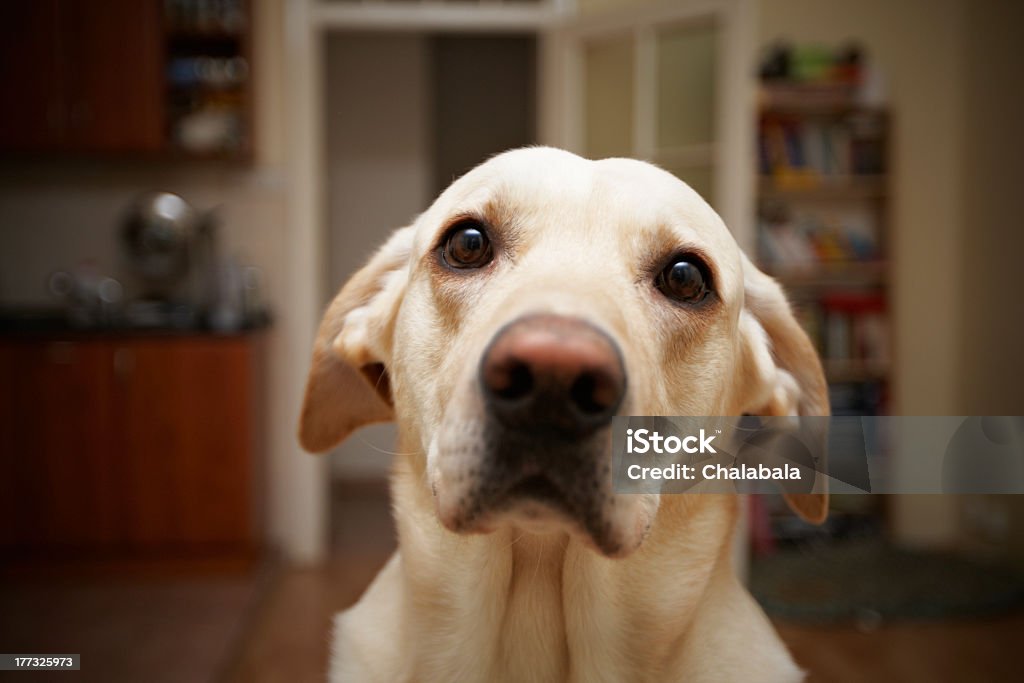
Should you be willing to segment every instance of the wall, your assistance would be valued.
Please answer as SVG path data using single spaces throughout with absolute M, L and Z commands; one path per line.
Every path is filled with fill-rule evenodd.
M 433 125 L 432 195 L 439 194 L 454 180 L 495 153 L 535 142 L 536 40 L 531 36 L 499 35 L 449 35 L 435 36 L 431 41 Z
M 326 97 L 327 170 L 329 269 L 329 297 L 333 295 L 393 229 L 406 225 L 429 204 L 431 191 L 431 98 L 428 37 L 418 33 L 382 34 L 334 34 L 327 40 Z M 360 430 L 330 455 L 333 476 L 355 478 L 380 477 L 385 475 L 396 435 L 392 425 L 379 425 Z
M 126 162 L 102 164 L 82 163 L 7 167 L 0 172 L 0 299 L 3 305 L 54 306 L 56 302 L 46 293 L 46 280 L 52 270 L 70 267 L 83 260 L 92 260 L 102 271 L 132 282 L 120 257 L 117 231 L 122 215 L 133 198 L 144 191 L 157 189 L 175 192 L 201 210 L 216 208 L 223 221 L 223 238 L 228 252 L 238 254 L 244 262 L 259 265 L 267 272 L 268 293 L 272 301 L 281 275 L 276 266 L 276 256 L 282 237 L 284 190 L 283 175 L 272 169 L 249 171 L 206 168 L 192 164 L 161 168 Z
M 329 264 L 329 285 L 332 295 L 383 241 L 393 229 L 406 225 L 429 204 L 431 163 L 429 62 L 428 39 L 421 34 L 359 34 L 332 34 L 327 41 L 326 97 L 327 169 Z
M 960 357 L 962 393 L 958 398 L 964 414 L 1024 415 L 1024 307 L 1020 298 L 1024 288 L 1020 281 L 1021 256 L 1024 252 L 1024 193 L 1020 192 L 1024 174 L 1024 90 L 1020 87 L 1023 62 L 1019 32 L 1024 23 L 1024 4 L 1010 0 L 989 0 L 968 5 L 967 80 L 964 99 L 969 140 L 964 157 L 964 240 L 955 265 L 961 274 L 956 283 L 963 288 L 964 305 L 958 322 L 965 335 Z
M 1024 306 L 1021 301 L 1020 259 L 1024 251 L 1024 193 L 1020 192 L 1024 171 L 1024 90 L 1020 86 L 1023 57 L 1020 48 L 1020 29 L 1024 24 L 1024 4 L 1010 0 L 988 0 L 969 4 L 967 15 L 967 81 L 964 101 L 969 142 L 964 155 L 964 241 L 956 266 L 964 301 L 958 322 L 964 336 L 960 351 L 960 411 L 965 414 L 1002 415 L 1024 415 Z M 997 549 L 1004 547 L 1018 566 L 1024 566 L 1024 496 L 969 496 L 962 501 L 960 519 L 965 540 Z
M 534 117 L 534 40 L 515 36 L 430 35 L 423 33 L 339 33 L 328 36 L 326 79 L 327 190 L 330 297 L 394 228 L 408 224 L 456 177 L 494 153 L 533 142 Z M 375 478 L 385 476 L 396 437 L 393 425 L 377 425 L 360 430 L 331 454 L 331 471 L 335 477 Z

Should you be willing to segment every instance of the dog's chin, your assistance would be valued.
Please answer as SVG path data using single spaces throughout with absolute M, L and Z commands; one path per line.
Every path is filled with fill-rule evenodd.
M 564 534 L 606 557 L 624 557 L 636 551 L 644 540 L 657 507 L 657 496 L 618 495 L 612 490 L 610 471 L 611 429 L 604 429 L 585 439 L 571 439 L 559 434 L 541 435 L 511 430 L 485 421 L 457 422 L 433 439 L 428 450 L 430 478 L 438 518 L 446 529 L 461 534 L 485 534 L 510 527 L 517 536 L 522 533 L 543 535 Z
M 606 515 L 582 515 L 571 508 L 551 481 L 539 476 L 529 477 L 509 488 L 507 494 L 484 505 L 465 505 L 443 514 L 439 505 L 439 517 L 446 528 L 458 534 L 489 534 L 502 529 L 511 529 L 515 535 L 528 534 L 542 536 L 563 535 L 576 539 L 594 552 L 609 558 L 623 558 L 635 552 L 643 542 L 650 525 L 642 510 L 637 510 L 627 519 L 611 519 Z

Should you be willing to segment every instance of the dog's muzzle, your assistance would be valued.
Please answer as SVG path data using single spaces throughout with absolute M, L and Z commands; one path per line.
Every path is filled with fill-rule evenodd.
M 626 374 L 619 349 L 609 336 L 584 320 L 553 315 L 531 315 L 512 322 L 497 333 L 482 356 L 477 376 L 484 405 L 484 448 L 480 459 L 459 482 L 461 504 L 447 522 L 452 530 L 467 531 L 489 529 L 500 519 L 539 520 L 553 517 L 581 530 L 606 554 L 615 554 L 622 543 L 609 518 L 612 497 L 610 475 L 611 420 L 623 402 L 626 390 Z

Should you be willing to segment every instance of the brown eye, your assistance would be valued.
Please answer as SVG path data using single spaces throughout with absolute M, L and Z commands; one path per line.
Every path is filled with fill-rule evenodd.
M 689 257 L 679 257 L 672 260 L 661 272 L 656 281 L 656 286 L 667 297 L 684 303 L 697 304 L 704 300 L 708 292 L 707 278 L 703 266 Z
M 479 268 L 490 262 L 492 258 L 492 248 L 483 226 L 475 221 L 468 221 L 459 224 L 449 232 L 442 251 L 442 255 L 446 263 L 452 268 L 465 269 Z

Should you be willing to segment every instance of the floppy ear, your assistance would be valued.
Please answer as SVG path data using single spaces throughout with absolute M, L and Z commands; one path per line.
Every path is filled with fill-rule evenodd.
M 798 323 L 780 286 L 771 278 L 759 270 L 743 255 L 743 267 L 745 287 L 745 304 L 740 316 L 739 380 L 743 384 L 736 389 L 740 400 L 739 411 L 745 414 L 776 416 L 826 416 L 830 414 L 827 386 L 822 366 L 812 342 Z M 827 517 L 828 507 L 827 479 L 821 467 L 817 467 L 816 486 L 823 493 L 784 493 L 787 503 L 802 519 L 820 524 Z
M 390 339 L 395 316 L 407 285 L 407 266 L 413 238 L 412 226 L 395 232 L 362 269 L 352 276 L 330 305 L 321 323 L 314 348 L 299 425 L 299 441 L 304 449 L 311 452 L 322 452 L 338 444 L 356 429 L 369 423 L 390 421 L 393 417 L 387 367 L 390 357 Z

